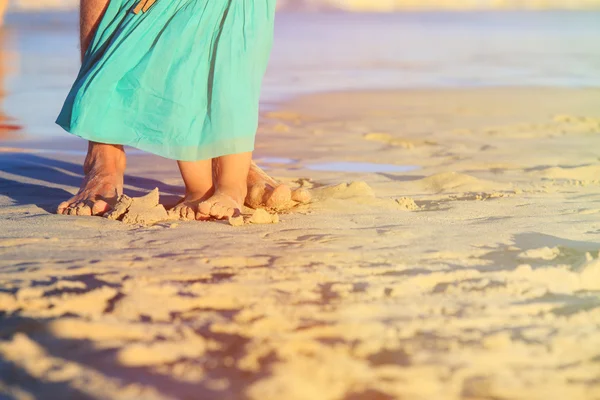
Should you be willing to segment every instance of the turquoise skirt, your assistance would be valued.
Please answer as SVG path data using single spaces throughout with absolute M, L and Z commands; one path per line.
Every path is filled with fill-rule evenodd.
M 145 13 L 132 12 L 139 0 L 111 0 L 92 42 L 85 55 L 81 69 L 56 122 L 69 132 L 94 142 L 132 146 L 171 159 L 192 161 L 252 151 L 258 122 L 259 95 L 272 44 L 276 0 L 157 0 Z

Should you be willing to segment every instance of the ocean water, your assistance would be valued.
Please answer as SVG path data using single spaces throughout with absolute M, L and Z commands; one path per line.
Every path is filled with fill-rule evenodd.
M 600 12 L 453 12 L 365 14 L 332 12 L 328 13 L 300 13 L 280 12 L 277 17 L 276 38 L 269 69 L 263 85 L 263 108 L 272 108 L 279 101 L 306 93 L 337 90 L 415 88 L 457 88 L 491 86 L 531 86 L 600 87 Z M 22 126 L 21 134 L 33 138 L 65 137 L 54 121 L 79 67 L 77 13 L 73 11 L 8 14 L 6 25 L 1 32 L 0 70 L 3 84 L 3 110 L 11 122 Z

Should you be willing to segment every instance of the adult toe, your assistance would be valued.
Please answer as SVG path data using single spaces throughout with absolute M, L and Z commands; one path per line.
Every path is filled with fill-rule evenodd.
M 281 185 L 276 187 L 271 194 L 266 202 L 267 207 L 275 208 L 279 207 L 284 206 L 291 200 L 292 194 L 291 189 L 286 185 Z
M 102 200 L 98 200 L 94 202 L 93 201 L 93 206 L 91 208 L 91 215 L 102 215 L 109 211 L 111 208 L 109 204 L 106 201 Z
M 67 213 L 67 211 L 71 203 L 71 201 L 65 201 L 61 203 L 60 203 L 58 207 L 57 208 L 57 214 L 62 214 L 66 215 Z

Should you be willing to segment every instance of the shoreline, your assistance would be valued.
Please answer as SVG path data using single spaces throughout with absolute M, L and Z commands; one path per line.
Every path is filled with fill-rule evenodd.
M 294 95 L 284 96 L 277 100 L 268 100 L 266 104 L 261 103 L 258 133 L 262 130 L 268 116 L 292 105 L 303 104 L 314 98 L 349 95 L 354 96 L 384 95 L 388 94 L 404 96 L 417 95 L 450 95 L 454 93 L 470 93 L 475 94 L 479 92 L 513 92 L 517 91 L 528 92 L 563 92 L 567 93 L 588 92 L 600 94 L 600 86 L 572 87 L 568 86 L 532 85 L 489 85 L 491 86 L 435 87 L 414 87 L 358 89 L 318 90 Z M 71 145 L 80 142 L 84 144 L 85 140 L 61 130 L 52 134 L 31 134 L 15 131 L 7 136 L 2 138 L 9 146 L 0 146 L 0 148 L 10 147 L 20 150 L 44 151 L 44 148 L 34 147 L 35 143 L 51 145 L 51 151 L 54 146 L 63 146 L 57 142 L 67 142 Z M 10 124 L 16 122 L 12 117 L 6 121 Z M 131 148 L 141 154 L 152 154 Z M 73 146 L 71 146 L 66 150 L 71 150 Z M 19 145 L 26 146 L 20 149 Z M 54 121 L 50 125 L 55 126 Z

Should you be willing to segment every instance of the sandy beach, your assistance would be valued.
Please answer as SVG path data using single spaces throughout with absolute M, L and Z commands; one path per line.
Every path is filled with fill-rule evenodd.
M 494 37 L 497 48 L 481 50 L 479 39 L 445 24 L 430 40 L 446 33 L 448 49 L 459 49 L 458 61 L 448 67 L 444 50 L 428 49 L 406 61 L 360 42 L 372 55 L 354 58 L 340 40 L 341 60 L 313 61 L 285 56 L 305 43 L 280 27 L 271 70 L 265 82 L 265 99 L 255 154 L 257 162 L 278 180 L 312 191 L 313 202 L 279 214 L 279 223 L 231 226 L 226 222 L 165 221 L 143 226 L 96 217 L 55 216 L 55 205 L 78 190 L 85 144 L 56 131 L 50 119 L 76 66 L 76 47 L 57 56 L 32 47 L 17 18 L 8 34 L 3 59 L 14 60 L 5 77 L 5 107 L 10 134 L 3 135 L 0 150 L 0 393 L 8 399 L 268 399 L 307 400 L 600 399 L 600 86 L 588 78 L 600 59 L 592 44 L 598 29 L 576 24 L 566 34 L 550 24 L 547 29 L 558 38 L 554 46 L 523 62 L 544 36 L 515 23 L 508 29 L 475 27 Z M 128 160 L 127 194 L 140 197 L 158 187 L 164 206 L 173 205 L 184 189 L 174 162 L 131 150 Z M 41 25 L 47 44 L 73 31 L 72 17 L 63 15 Z M 470 75 L 488 77 L 493 85 L 459 85 Z M 51 80 L 35 67 L 33 54 L 46 60 Z M 509 48 L 516 28 L 526 39 Z M 578 54 L 566 65 L 554 62 Z M 462 68 L 474 64 L 472 75 Z M 291 24 L 295 16 L 280 18 Z

